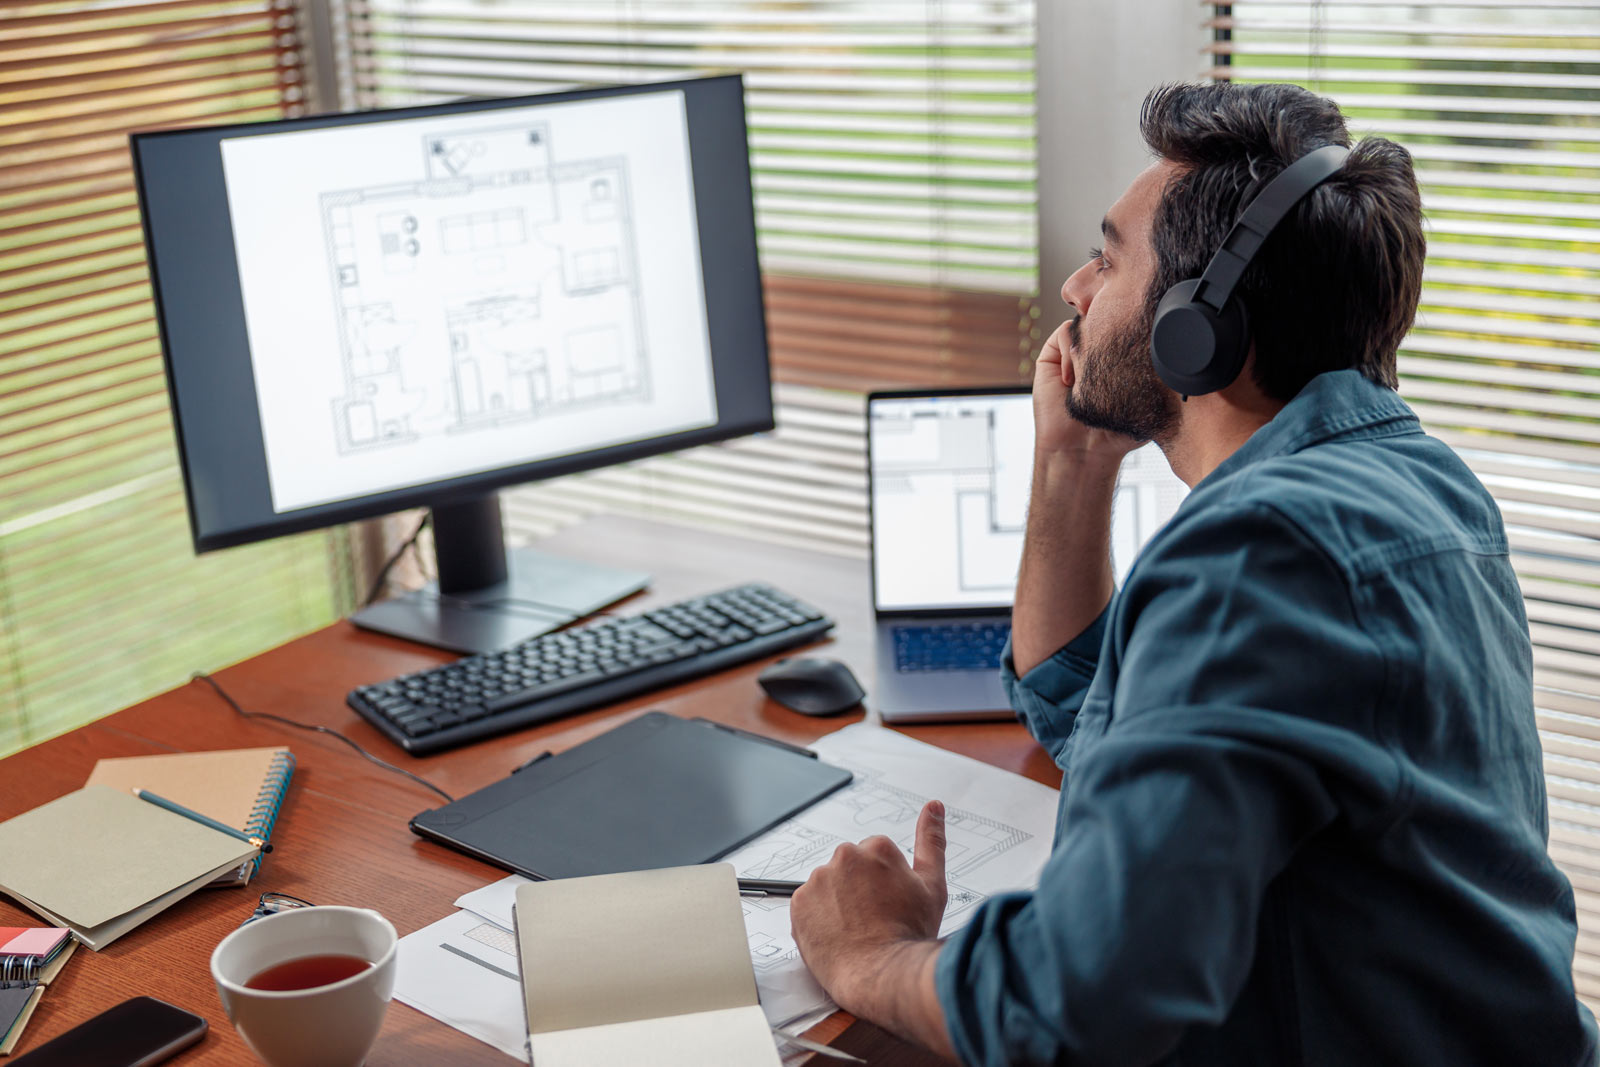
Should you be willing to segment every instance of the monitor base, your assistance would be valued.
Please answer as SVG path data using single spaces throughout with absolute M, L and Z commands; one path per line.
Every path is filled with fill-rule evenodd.
M 472 654 L 496 651 L 571 623 L 648 586 L 649 573 L 613 567 L 526 549 L 508 551 L 509 574 L 506 582 L 464 594 L 441 595 L 435 584 L 360 609 L 349 618 L 359 627 L 458 652 Z

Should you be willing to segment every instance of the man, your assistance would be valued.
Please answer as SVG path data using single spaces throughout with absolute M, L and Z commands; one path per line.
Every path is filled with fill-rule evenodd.
M 1547 814 L 1532 703 L 1530 639 L 1499 513 L 1486 491 L 1396 396 L 1396 349 L 1415 315 L 1424 255 L 1419 196 L 1407 152 L 1370 137 L 1268 237 L 1236 293 L 1247 308 L 1252 343 L 1241 374 L 1219 392 L 1183 399 L 1152 370 L 1149 341 L 1155 305 L 1170 285 L 1199 275 L 1250 198 L 1290 164 L 1323 145 L 1350 143 L 1338 108 L 1295 86 L 1166 86 L 1145 99 L 1141 131 L 1157 157 L 1104 217 L 1104 244 L 1061 290 L 1079 315 L 1047 343 L 1035 379 L 1036 452 L 1032 499 L 1005 675 L 1015 709 L 1064 771 L 1056 839 L 1037 891 L 996 897 L 945 943 L 935 940 L 945 901 L 942 807 L 923 810 L 911 865 L 886 838 L 844 847 L 793 898 L 794 931 L 806 963 L 842 1007 L 969 1064 L 1592 1064 L 1595 1021 L 1577 1002 L 1570 972 L 1575 936 L 1574 895 L 1546 855 Z M 1120 459 L 1143 440 L 1155 440 L 1193 493 L 1147 547 L 1115 597 L 1108 551 L 1111 502 Z

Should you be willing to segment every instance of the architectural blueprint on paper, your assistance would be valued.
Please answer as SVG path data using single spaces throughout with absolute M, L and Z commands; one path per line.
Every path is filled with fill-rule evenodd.
M 414 180 L 326 191 L 319 196 L 329 276 L 339 325 L 345 390 L 332 399 L 337 447 L 342 455 L 514 424 L 557 413 L 650 398 L 651 386 L 642 317 L 628 161 L 620 157 L 558 158 L 548 124 L 530 120 L 500 128 L 456 128 L 443 123 L 417 136 Z
M 811 746 L 823 761 L 850 769 L 856 776 L 852 783 L 728 857 L 741 877 L 802 880 L 830 858 L 837 845 L 883 834 L 894 840 L 910 855 L 919 810 L 928 799 L 940 799 L 946 807 L 949 898 L 941 935 L 965 925 L 980 901 L 997 892 L 1033 887 L 1050 851 L 1057 801 L 1057 791 L 988 765 L 913 740 L 900 733 L 864 723 L 848 726 Z M 829 1000 L 807 971 L 790 934 L 789 899 L 778 897 L 741 899 L 763 1011 L 775 1026 L 828 1006 Z M 523 879 L 513 876 L 457 898 L 457 906 L 509 928 L 515 889 Z
M 514 938 L 511 931 L 468 911 L 460 911 L 400 939 L 397 952 L 395 998 L 523 1061 L 529 1060 L 525 1048 L 527 1025 Z

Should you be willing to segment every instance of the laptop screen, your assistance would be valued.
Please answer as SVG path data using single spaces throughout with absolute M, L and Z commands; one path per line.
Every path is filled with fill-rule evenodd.
M 1024 389 L 953 394 L 872 396 L 868 403 L 869 483 L 875 609 L 882 611 L 957 609 L 1008 609 L 1012 603 L 1022 546 L 1032 467 L 1033 425 L 1030 394 Z

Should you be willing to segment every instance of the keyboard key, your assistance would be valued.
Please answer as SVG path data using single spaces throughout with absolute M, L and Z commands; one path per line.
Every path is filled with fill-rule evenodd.
M 519 690 L 494 697 L 487 702 L 492 713 L 516 707 L 535 699 L 545 699 L 578 689 L 604 679 L 605 675 L 597 670 L 570 674 L 554 682 L 525 690 Z

